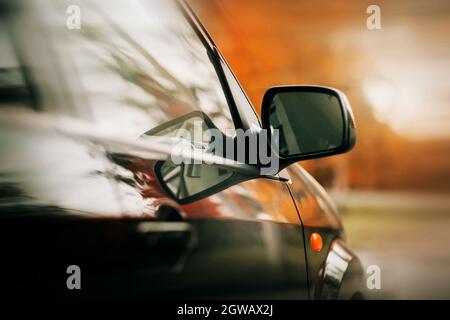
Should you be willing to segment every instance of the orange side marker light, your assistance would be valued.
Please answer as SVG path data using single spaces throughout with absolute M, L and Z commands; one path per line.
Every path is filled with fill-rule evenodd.
M 321 235 L 318 233 L 312 233 L 310 237 L 310 244 L 314 252 L 320 252 L 322 249 L 323 245 L 323 241 Z

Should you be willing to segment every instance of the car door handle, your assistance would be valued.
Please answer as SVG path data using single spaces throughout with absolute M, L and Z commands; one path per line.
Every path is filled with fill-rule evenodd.
M 138 233 L 144 236 L 148 245 L 152 247 L 163 247 L 160 249 L 186 249 L 190 248 L 195 244 L 197 239 L 195 230 L 191 224 L 186 222 L 141 222 L 138 226 Z

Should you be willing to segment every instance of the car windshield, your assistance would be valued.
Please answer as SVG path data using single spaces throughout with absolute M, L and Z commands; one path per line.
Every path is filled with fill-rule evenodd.
M 234 126 L 224 93 L 207 49 L 179 9 L 176 3 L 169 1 L 148 0 L 73 1 L 60 0 L 55 2 L 48 2 L 45 15 L 48 27 L 45 33 L 52 37 L 52 43 L 68 79 L 68 91 L 80 109 L 88 107 L 89 114 L 105 133 L 119 134 L 123 137 L 136 138 L 145 132 L 170 120 L 196 110 L 204 112 L 218 128 L 231 134 Z

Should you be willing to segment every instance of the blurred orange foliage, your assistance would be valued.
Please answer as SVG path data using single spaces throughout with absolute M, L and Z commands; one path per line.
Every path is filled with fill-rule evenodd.
M 353 106 L 357 123 L 357 145 L 353 151 L 345 155 L 302 163 L 320 182 L 329 187 L 363 189 L 450 190 L 450 138 L 412 139 L 393 130 L 388 124 L 377 120 L 374 111 L 363 90 L 363 79 L 371 69 L 371 57 L 361 46 L 361 42 L 370 41 L 372 36 L 366 27 L 366 1 L 325 1 L 225 0 L 190 0 L 189 2 L 205 25 L 238 77 L 258 112 L 265 90 L 271 86 L 291 84 L 317 84 L 335 87 L 345 92 Z M 385 21 L 398 19 L 395 15 L 386 15 Z

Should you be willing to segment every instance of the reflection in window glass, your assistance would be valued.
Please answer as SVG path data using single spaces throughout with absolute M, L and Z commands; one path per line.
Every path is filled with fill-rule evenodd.
M 29 96 L 26 84 L 10 37 L 8 33 L 7 34 L 8 28 L 4 23 L 0 22 L 0 106 L 28 106 L 30 102 Z
M 61 57 L 69 57 L 80 80 L 79 86 L 71 86 L 75 96 L 86 96 L 95 120 L 104 132 L 122 135 L 124 137 L 137 138 L 143 133 L 167 121 L 195 110 L 200 110 L 206 113 L 220 130 L 235 128 L 218 78 L 213 65 L 210 61 L 206 49 L 189 24 L 172 1 L 115 1 L 108 1 L 106 6 L 104 1 L 70 1 L 70 4 L 78 4 L 82 11 L 82 25 L 80 30 L 69 30 L 53 26 L 54 35 L 59 36 L 57 49 Z M 65 9 L 69 3 L 64 0 L 56 10 L 65 18 Z

